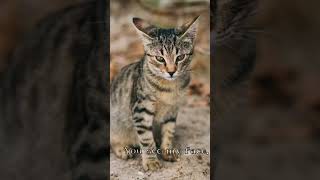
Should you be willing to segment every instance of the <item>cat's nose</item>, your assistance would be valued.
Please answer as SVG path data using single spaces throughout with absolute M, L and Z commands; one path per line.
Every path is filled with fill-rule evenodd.
M 176 71 L 172 72 L 168 72 L 171 77 L 173 77 L 173 76 L 175 72 Z
M 177 70 L 175 65 L 173 64 L 168 63 L 166 66 L 166 70 L 171 77 L 173 77 L 173 76 L 176 71 Z

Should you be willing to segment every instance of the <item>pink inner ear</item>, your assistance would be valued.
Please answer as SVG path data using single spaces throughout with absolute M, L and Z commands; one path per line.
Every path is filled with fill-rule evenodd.
M 138 29 L 141 30 L 142 30 L 143 22 L 141 19 L 137 18 L 133 18 L 133 22 Z
M 144 32 L 147 28 L 149 28 L 153 27 L 153 26 L 149 24 L 149 23 L 142 19 L 138 18 L 133 18 L 133 22 L 138 29 Z
M 150 30 L 151 30 L 156 27 L 150 24 L 146 21 L 142 19 L 138 18 L 133 18 L 133 23 L 136 27 L 138 30 L 142 32 L 144 36 L 148 36 L 147 37 L 152 39 L 152 38 L 149 34 Z

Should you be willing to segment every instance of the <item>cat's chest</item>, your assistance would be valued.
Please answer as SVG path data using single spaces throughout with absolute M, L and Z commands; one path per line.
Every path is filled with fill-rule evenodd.
M 174 91 L 172 92 L 159 92 L 155 94 L 155 96 L 157 100 L 157 106 L 161 106 L 172 105 L 179 106 L 179 103 L 180 105 L 182 101 L 184 96 L 185 96 L 185 91 Z

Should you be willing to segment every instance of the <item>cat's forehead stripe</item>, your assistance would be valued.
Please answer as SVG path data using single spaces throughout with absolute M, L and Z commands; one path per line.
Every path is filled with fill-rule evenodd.
M 174 48 L 176 44 L 177 39 L 177 35 L 175 29 L 158 29 L 157 35 L 156 38 L 157 41 L 162 44 L 161 54 L 163 53 L 163 49 L 168 53 L 172 53 Z

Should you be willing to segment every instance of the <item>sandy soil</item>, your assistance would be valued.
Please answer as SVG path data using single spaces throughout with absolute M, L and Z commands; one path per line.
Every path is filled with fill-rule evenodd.
M 179 162 L 165 162 L 161 160 L 163 164 L 163 168 L 155 172 L 145 172 L 142 167 L 141 160 L 141 156 L 139 155 L 133 159 L 125 160 L 118 159 L 112 152 L 110 155 L 110 170 L 111 180 L 158 180 L 162 179 L 171 180 L 197 180 L 210 179 L 210 154 L 202 153 L 198 154 L 185 154 L 185 148 L 190 147 L 190 149 L 203 149 L 210 153 L 210 108 L 205 106 L 201 107 L 192 107 L 187 105 L 180 110 L 177 121 L 176 143 L 181 149 L 182 155 Z

